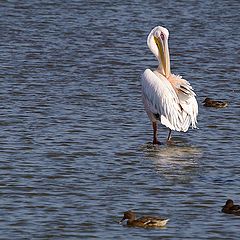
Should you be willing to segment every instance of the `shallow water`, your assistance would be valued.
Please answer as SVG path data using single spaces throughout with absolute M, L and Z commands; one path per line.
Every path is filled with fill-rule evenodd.
M 102 1 L 34 1 L 2 1 L 0 10 L 1 18 L 0 31 L 1 35 L 0 56 L 1 99 L 0 138 L 1 165 L 0 234 L 2 239 L 147 239 L 238 239 L 240 217 L 225 215 L 219 211 L 228 197 L 240 202 L 239 185 L 240 132 L 239 127 L 240 86 L 239 71 L 239 1 L 148 1 L 133 1 L 129 3 Z M 155 69 L 157 62 L 146 45 L 146 36 L 155 25 L 165 25 L 171 33 L 169 41 L 173 72 L 189 80 L 197 93 L 200 108 L 198 130 L 190 130 L 186 133 L 174 132 L 172 145 L 153 146 L 151 125 L 143 109 L 141 98 L 139 77 L 146 67 Z M 145 214 L 159 215 L 171 218 L 165 229 L 147 229 L 129 228 L 116 224 L 127 209 L 134 209 L 138 215 Z M 229 107 L 224 109 L 203 108 L 201 103 L 206 96 L 229 101 Z M 160 126 L 159 138 L 163 143 L 167 136 L 167 129 Z

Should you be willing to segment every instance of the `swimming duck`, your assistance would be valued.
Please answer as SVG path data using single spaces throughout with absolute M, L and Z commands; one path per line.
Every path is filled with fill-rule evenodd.
M 233 200 L 229 199 L 228 199 L 222 209 L 222 212 L 229 214 L 231 214 L 240 215 L 240 205 L 234 205 L 234 204 Z
M 160 218 L 158 217 L 144 216 L 140 218 L 136 219 L 135 213 L 129 210 L 130 211 L 124 212 L 124 216 L 120 222 L 119 221 L 120 225 L 125 219 L 128 219 L 127 224 L 128 226 L 135 227 L 162 227 L 166 225 L 169 220 L 169 219 Z
M 208 97 L 202 102 L 204 103 L 203 106 L 208 107 L 223 108 L 227 107 L 228 106 L 228 102 L 226 101 L 221 101 L 215 100 L 211 98 L 208 98 Z

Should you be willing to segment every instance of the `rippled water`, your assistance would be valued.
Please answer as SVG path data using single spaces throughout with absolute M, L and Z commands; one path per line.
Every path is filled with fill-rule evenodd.
M 0 235 L 2 239 L 184 239 L 238 239 L 240 218 L 223 214 L 219 211 L 228 197 L 240 202 L 239 181 L 239 146 L 240 142 L 239 119 L 240 111 L 239 46 L 240 28 L 239 1 L 132 1 L 128 3 L 113 1 L 17 1 L 1 1 L 0 46 L 0 78 L 1 88 L 0 147 L 1 157 L 0 176 L 1 182 L 0 195 Z M 158 63 L 146 45 L 146 36 L 155 25 L 165 25 L 170 31 L 170 49 L 173 73 L 182 75 L 189 80 L 197 93 L 200 109 L 198 130 L 190 130 L 186 133 L 174 133 L 172 145 L 151 146 L 152 134 L 151 126 L 142 106 L 139 77 L 146 67 L 155 68 Z M 147 214 L 166 216 L 171 220 L 165 229 L 149 229 L 127 228 L 116 223 L 122 218 L 122 213 L 129 209 L 135 210 L 138 215 Z M 201 103 L 206 96 L 230 101 L 229 107 L 224 109 L 203 108 Z M 164 142 L 168 130 L 160 126 L 159 139 Z

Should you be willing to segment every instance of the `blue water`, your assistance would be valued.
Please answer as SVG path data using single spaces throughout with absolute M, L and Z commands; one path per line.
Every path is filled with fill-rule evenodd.
M 239 127 L 240 104 L 239 51 L 240 26 L 239 1 L 132 1 L 128 3 L 112 1 L 13 1 L 0 2 L 0 37 L 0 98 L 1 104 L 0 127 L 0 233 L 1 239 L 191 239 L 238 239 L 240 217 L 222 214 L 220 209 L 227 199 L 231 198 L 240 204 L 239 179 L 240 132 Z M 198 129 L 185 133 L 173 132 L 173 145 L 153 146 L 151 125 L 143 108 L 139 76 L 147 68 L 156 68 L 157 61 L 146 45 L 146 38 L 150 30 L 157 25 L 166 26 L 170 32 L 169 42 L 172 72 L 181 75 L 190 82 L 196 92 L 199 105 Z M 129 228 L 118 224 L 124 211 L 133 209 L 139 215 L 148 214 L 171 218 L 165 229 L 149 229 Z M 203 108 L 202 103 L 206 96 L 229 101 L 229 107 L 222 109 Z M 168 131 L 163 126 L 159 126 L 159 138 L 164 144 Z

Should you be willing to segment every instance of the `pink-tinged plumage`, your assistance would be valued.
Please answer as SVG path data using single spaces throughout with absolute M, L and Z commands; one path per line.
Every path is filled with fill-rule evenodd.
M 147 43 L 150 49 L 159 61 L 159 66 L 154 72 L 149 69 L 146 69 L 143 74 L 141 79 L 142 89 L 142 96 L 145 109 L 153 125 L 154 134 L 153 141 L 154 144 L 159 143 L 157 139 L 157 122 L 159 121 L 164 125 L 170 129 L 168 140 L 170 140 L 171 134 L 171 130 L 180 131 L 186 132 L 191 124 L 192 128 L 196 128 L 198 109 L 198 105 L 195 96 L 196 96 L 189 82 L 180 76 L 172 74 L 170 68 L 170 59 L 168 45 L 168 39 L 169 33 L 167 29 L 159 26 L 153 29 L 148 36 Z

